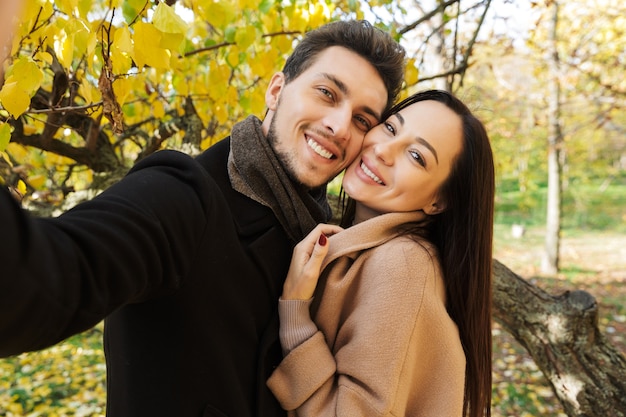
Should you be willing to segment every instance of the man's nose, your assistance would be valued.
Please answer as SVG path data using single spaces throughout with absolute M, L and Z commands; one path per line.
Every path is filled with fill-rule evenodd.
M 325 119 L 325 127 L 331 132 L 332 136 L 340 140 L 346 140 L 350 139 L 351 126 L 352 122 L 352 111 L 347 105 L 333 108 Z

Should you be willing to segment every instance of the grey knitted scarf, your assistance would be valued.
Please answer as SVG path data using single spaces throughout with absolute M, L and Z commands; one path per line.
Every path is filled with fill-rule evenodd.
M 260 120 L 252 115 L 244 120 L 234 125 L 231 134 L 230 151 L 228 165 L 228 170 L 231 183 L 235 190 L 270 208 L 274 213 L 289 236 L 294 242 L 298 242 L 315 227 L 317 223 L 329 221 L 331 215 L 330 208 L 326 199 L 326 186 L 313 190 L 309 190 L 298 184 L 294 184 L 284 169 L 262 131 Z

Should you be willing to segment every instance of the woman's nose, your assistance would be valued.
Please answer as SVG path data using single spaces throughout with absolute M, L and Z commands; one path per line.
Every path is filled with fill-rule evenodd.
M 394 146 L 393 141 L 382 141 L 375 144 L 373 148 L 374 155 L 386 165 L 391 165 L 393 162 L 394 155 L 393 157 Z

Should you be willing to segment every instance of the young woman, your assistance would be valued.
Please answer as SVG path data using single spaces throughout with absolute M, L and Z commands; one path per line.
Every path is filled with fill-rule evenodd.
M 349 204 L 342 227 L 321 224 L 296 247 L 279 305 L 284 358 L 267 383 L 283 407 L 298 416 L 383 416 L 474 417 L 490 415 L 491 385 L 491 274 L 494 194 L 494 169 L 492 153 L 484 127 L 462 102 L 445 91 L 427 91 L 412 96 L 392 108 L 386 121 L 367 133 L 361 155 L 344 174 L 343 187 L 353 204 Z

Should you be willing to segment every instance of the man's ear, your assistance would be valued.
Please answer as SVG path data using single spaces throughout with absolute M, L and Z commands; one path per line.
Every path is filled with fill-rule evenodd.
M 445 202 L 441 201 L 436 201 L 431 204 L 425 207 L 423 210 L 426 214 L 430 215 L 434 215 L 438 214 L 442 212 L 447 208 Z
M 280 95 L 284 87 L 285 83 L 285 76 L 283 72 L 276 72 L 272 77 L 266 90 L 265 97 L 266 105 L 268 110 L 272 111 L 276 110 Z

